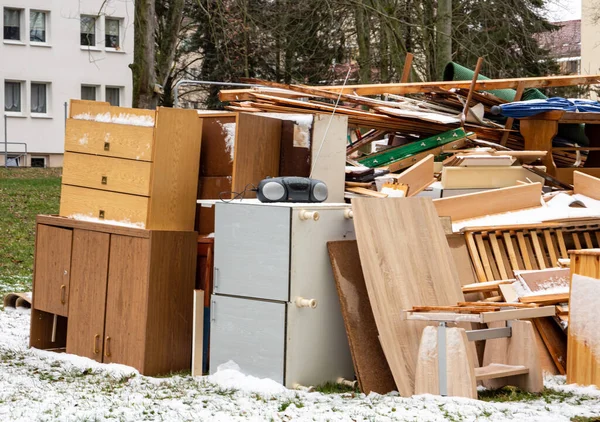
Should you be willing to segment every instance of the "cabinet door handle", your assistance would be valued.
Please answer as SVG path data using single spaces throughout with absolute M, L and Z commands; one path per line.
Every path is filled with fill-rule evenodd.
M 66 285 L 62 284 L 60 288 L 61 290 L 61 300 L 60 298 L 61 304 L 65 304 L 66 302 Z
M 106 357 L 110 357 L 111 356 L 110 347 L 110 343 L 111 337 L 109 336 L 107 336 L 105 340 L 105 355 Z
M 215 267 L 214 268 L 213 287 L 214 292 L 218 291 L 219 285 L 219 268 Z
M 93 352 L 94 354 L 98 354 L 99 352 L 98 346 L 98 342 L 100 338 L 100 335 L 98 334 L 97 333 L 94 337 L 93 348 Z

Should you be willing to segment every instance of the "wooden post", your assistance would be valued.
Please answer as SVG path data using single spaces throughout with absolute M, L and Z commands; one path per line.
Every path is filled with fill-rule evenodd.
M 472 96 L 478 77 L 483 62 L 483 58 L 479 56 L 473 76 L 464 108 L 460 118 L 461 122 L 461 126 L 464 127 L 467 117 L 469 109 L 469 104 L 471 100 Z

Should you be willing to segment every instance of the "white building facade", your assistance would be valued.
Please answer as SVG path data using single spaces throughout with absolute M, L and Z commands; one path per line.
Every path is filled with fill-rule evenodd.
M 596 0 L 582 0 L 581 40 L 581 74 L 593 75 L 600 74 L 600 3 Z M 594 90 L 590 94 L 591 98 L 597 100 L 598 95 Z
M 65 121 L 69 99 L 84 99 L 110 102 L 114 105 L 130 107 L 132 100 L 132 74 L 129 66 L 133 61 L 134 33 L 134 0 L 0 0 L 0 21 L 3 29 L 0 47 L 0 108 L 4 115 L 0 125 L 0 166 L 5 164 L 5 141 L 8 140 L 8 164 L 22 166 L 61 167 L 64 150 Z

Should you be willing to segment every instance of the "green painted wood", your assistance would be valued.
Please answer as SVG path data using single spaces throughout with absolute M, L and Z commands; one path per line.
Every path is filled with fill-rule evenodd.
M 371 168 L 384 166 L 391 162 L 406 158 L 424 151 L 435 148 L 454 141 L 464 138 L 472 133 L 467 134 L 463 128 L 457 128 L 419 141 L 385 150 L 379 153 L 369 155 L 358 160 L 360 164 Z

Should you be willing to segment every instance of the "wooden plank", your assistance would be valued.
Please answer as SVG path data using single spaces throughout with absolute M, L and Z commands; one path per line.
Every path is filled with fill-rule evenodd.
M 130 194 L 146 196 L 150 196 L 150 177 L 152 164 L 148 162 L 82 154 L 65 152 L 62 177 L 62 183 L 77 186 Z
M 512 310 L 503 310 L 495 312 L 486 312 L 481 314 L 483 323 L 499 321 L 504 321 L 516 319 L 525 319 L 552 316 L 555 314 L 555 306 L 542 306 L 544 307 L 530 308 L 524 308 Z
M 495 364 L 491 364 L 483 367 L 475 368 L 475 372 L 476 380 L 479 381 L 489 379 L 504 378 L 512 376 L 528 374 L 530 370 L 524 366 L 515 365 Z
M 68 316 L 69 296 L 72 244 L 72 230 L 38 224 L 37 226 L 35 256 L 34 264 L 35 274 L 33 285 L 33 307 L 46 312 L 63 316 Z
M 564 259 L 568 259 L 568 255 L 564 239 L 562 230 L 558 229 L 557 228 L 556 233 L 559 247 L 560 251 L 560 257 Z
M 401 83 L 406 83 L 409 81 L 411 72 L 411 68 L 414 55 L 412 53 L 408 52 L 405 57 L 405 60 L 402 74 L 400 80 Z
M 525 182 L 529 180 L 533 182 L 544 184 L 545 182 L 544 178 L 529 171 L 520 166 L 500 167 L 496 166 L 484 167 L 463 167 L 451 166 L 442 168 L 442 186 L 446 189 L 456 189 L 477 188 L 486 189 L 501 188 L 515 186 L 519 180 Z
M 556 249 L 551 235 L 550 230 L 543 230 L 544 237 L 546 245 L 546 247 L 549 253 L 550 259 L 550 267 L 554 267 L 558 265 L 558 254 Z
M 506 279 L 510 277 L 509 276 L 506 271 L 505 266 L 500 250 L 499 244 L 495 234 L 489 233 L 489 238 L 493 253 L 495 259 L 502 279 Z
M 512 279 L 510 280 L 497 280 L 480 282 L 467 285 L 463 285 L 461 289 L 462 289 L 463 293 L 488 292 L 491 291 L 497 291 L 500 285 L 505 284 L 511 284 L 516 280 Z
M 202 133 L 202 121 L 198 116 L 195 110 L 185 110 L 160 107 L 157 113 L 157 117 L 152 172 L 150 183 L 150 202 L 148 208 L 148 218 L 147 229 L 160 230 L 172 230 L 193 231 L 195 218 L 197 189 Z
M 526 296 L 521 296 L 519 299 L 520 302 L 525 303 L 536 303 L 540 305 L 548 305 L 566 302 L 570 301 L 569 300 L 569 293 L 561 293 L 557 294 L 546 294 Z
M 277 177 L 279 173 L 280 145 L 281 133 L 281 120 L 252 115 L 247 113 L 240 113 L 236 127 L 236 137 L 234 157 L 232 188 L 233 192 L 243 192 L 250 183 L 257 187 L 260 181 L 267 177 Z M 247 192 L 246 197 L 255 197 L 255 192 Z
M 480 282 L 487 281 L 487 277 L 478 251 L 476 243 L 473 236 L 472 232 L 465 233 L 465 238 L 471 259 L 474 266 L 475 271 L 477 278 Z
M 135 126 L 82 120 L 68 119 L 66 124 L 65 141 L 65 151 L 75 152 L 144 161 L 152 161 L 154 142 L 154 127 Z
M 454 222 L 460 220 L 517 210 L 537 207 L 541 205 L 541 189 L 542 185 L 538 183 L 531 184 L 498 189 L 494 190 L 462 195 L 446 198 L 436 199 L 433 201 L 439 216 L 450 216 Z
M 574 171 L 573 176 L 574 194 L 581 194 L 600 201 L 600 178 L 595 177 L 578 171 Z
M 193 318 L 192 349 L 192 363 L 191 376 L 203 376 L 203 345 L 204 323 L 204 290 L 194 290 Z
M 345 189 L 346 191 L 377 198 L 386 198 L 389 196 L 388 195 L 377 191 L 360 187 L 346 187 Z
M 233 172 L 233 161 L 236 141 L 235 136 L 235 129 L 237 125 L 237 113 L 232 113 L 228 116 L 219 116 L 215 117 L 210 115 L 200 116 L 202 121 L 202 144 L 200 160 L 200 176 L 221 177 L 231 176 Z
M 109 253 L 110 234 L 106 233 L 75 229 L 73 233 L 73 254 L 71 268 L 71 278 L 70 301 L 66 349 L 68 353 L 86 357 L 101 362 L 103 357 L 104 329 Z
M 600 231 L 596 231 L 595 234 L 595 235 L 599 249 L 600 247 Z
M 462 234 L 447 234 L 446 238 L 452 254 L 454 262 L 457 268 L 461 285 L 471 284 L 477 281 L 473 266 L 469 257 L 469 253 L 466 242 L 466 236 Z
M 583 249 L 577 233 L 573 232 L 572 235 L 573 241 L 576 249 Z
M 546 268 L 545 259 L 545 255 L 541 247 L 539 239 L 537 235 L 537 232 L 532 230 L 531 232 L 530 230 L 530 234 L 532 241 L 533 247 L 535 252 L 535 256 L 536 258 L 540 269 L 544 269 Z
M 481 234 L 476 234 L 475 239 L 480 255 L 485 272 L 486 277 L 486 281 L 490 281 L 496 279 L 493 274 L 486 248 L 485 247 L 482 236 Z
M 94 218 L 101 222 L 102 220 L 120 222 L 129 224 L 134 227 L 142 228 L 146 228 L 149 203 L 149 198 L 145 197 L 78 187 L 67 185 L 62 185 L 60 205 L 60 216 L 69 217 L 82 215 L 88 217 Z
M 468 313 L 478 313 L 490 311 L 498 311 L 500 307 L 495 307 L 471 306 L 466 306 L 460 305 L 462 306 L 413 306 L 411 310 L 413 315 L 420 312 L 439 311 L 445 312 Z M 458 302 L 461 303 L 467 303 L 465 302 Z
M 511 266 L 511 268 L 513 271 L 519 268 L 518 260 L 517 259 L 510 232 L 505 232 L 502 234 L 505 242 L 505 246 L 508 254 Z
M 477 307 L 484 306 L 497 307 L 499 308 L 504 307 L 527 308 L 533 308 L 538 306 L 535 304 L 511 303 L 487 302 L 458 302 L 457 305 L 460 306 L 473 306 Z
M 457 271 L 438 217 L 429 198 L 391 198 L 384 201 L 374 198 L 354 198 L 353 203 L 354 222 L 359 251 L 369 297 L 383 348 L 400 394 L 407 397 L 414 393 L 415 371 L 420 337 L 424 325 L 401 320 L 402 310 L 421 305 L 451 305 L 463 300 Z M 397 254 L 397 250 L 402 250 L 403 254 Z M 435 260 L 429 258 L 435 256 Z
M 567 355 L 567 338 L 565 334 L 551 317 L 533 319 L 533 322 L 540 334 L 544 343 L 554 362 L 560 374 L 565 375 L 566 373 Z
M 408 193 L 408 197 L 414 196 L 424 189 L 434 181 L 433 174 L 434 176 L 434 156 L 430 154 L 400 174 L 397 179 L 397 183 L 404 184 L 409 186 Z
M 525 267 L 528 270 L 532 270 L 533 268 L 532 264 L 530 259 L 528 250 L 524 235 L 522 231 L 518 231 L 517 234 L 518 243 Z
M 584 232 L 583 234 L 586 245 L 586 248 L 590 249 L 594 248 L 594 246 L 589 232 Z
M 414 313 L 407 311 L 404 318 L 409 321 L 434 322 L 442 321 L 453 322 L 469 322 L 482 323 L 481 314 L 462 314 L 450 312 L 438 312 Z
M 382 394 L 385 394 L 396 389 L 393 377 L 380 343 L 376 324 L 368 295 L 356 241 L 335 241 L 327 244 L 337 290 L 340 300 L 341 308 L 357 378 L 361 391 L 367 394 L 372 391 Z
M 518 295 L 517 295 L 515 287 L 511 284 L 504 284 L 499 286 L 499 289 L 504 301 L 512 303 L 514 303 L 518 302 Z
M 471 81 L 452 81 L 442 82 L 438 81 L 436 82 L 412 83 L 401 84 L 397 83 L 379 84 L 353 85 L 347 85 L 342 88 L 339 86 L 320 86 L 321 89 L 338 92 L 349 93 L 355 93 L 359 95 L 378 95 L 387 93 L 396 94 L 402 94 L 428 92 L 440 89 L 447 90 L 454 88 L 470 89 Z M 600 79 L 600 75 L 593 75 L 587 76 L 578 75 L 574 76 L 554 76 L 531 78 L 526 78 L 478 80 L 474 87 L 474 91 L 481 91 L 501 89 L 516 89 L 521 82 L 524 88 L 544 88 L 549 87 L 592 84 L 597 84 Z

